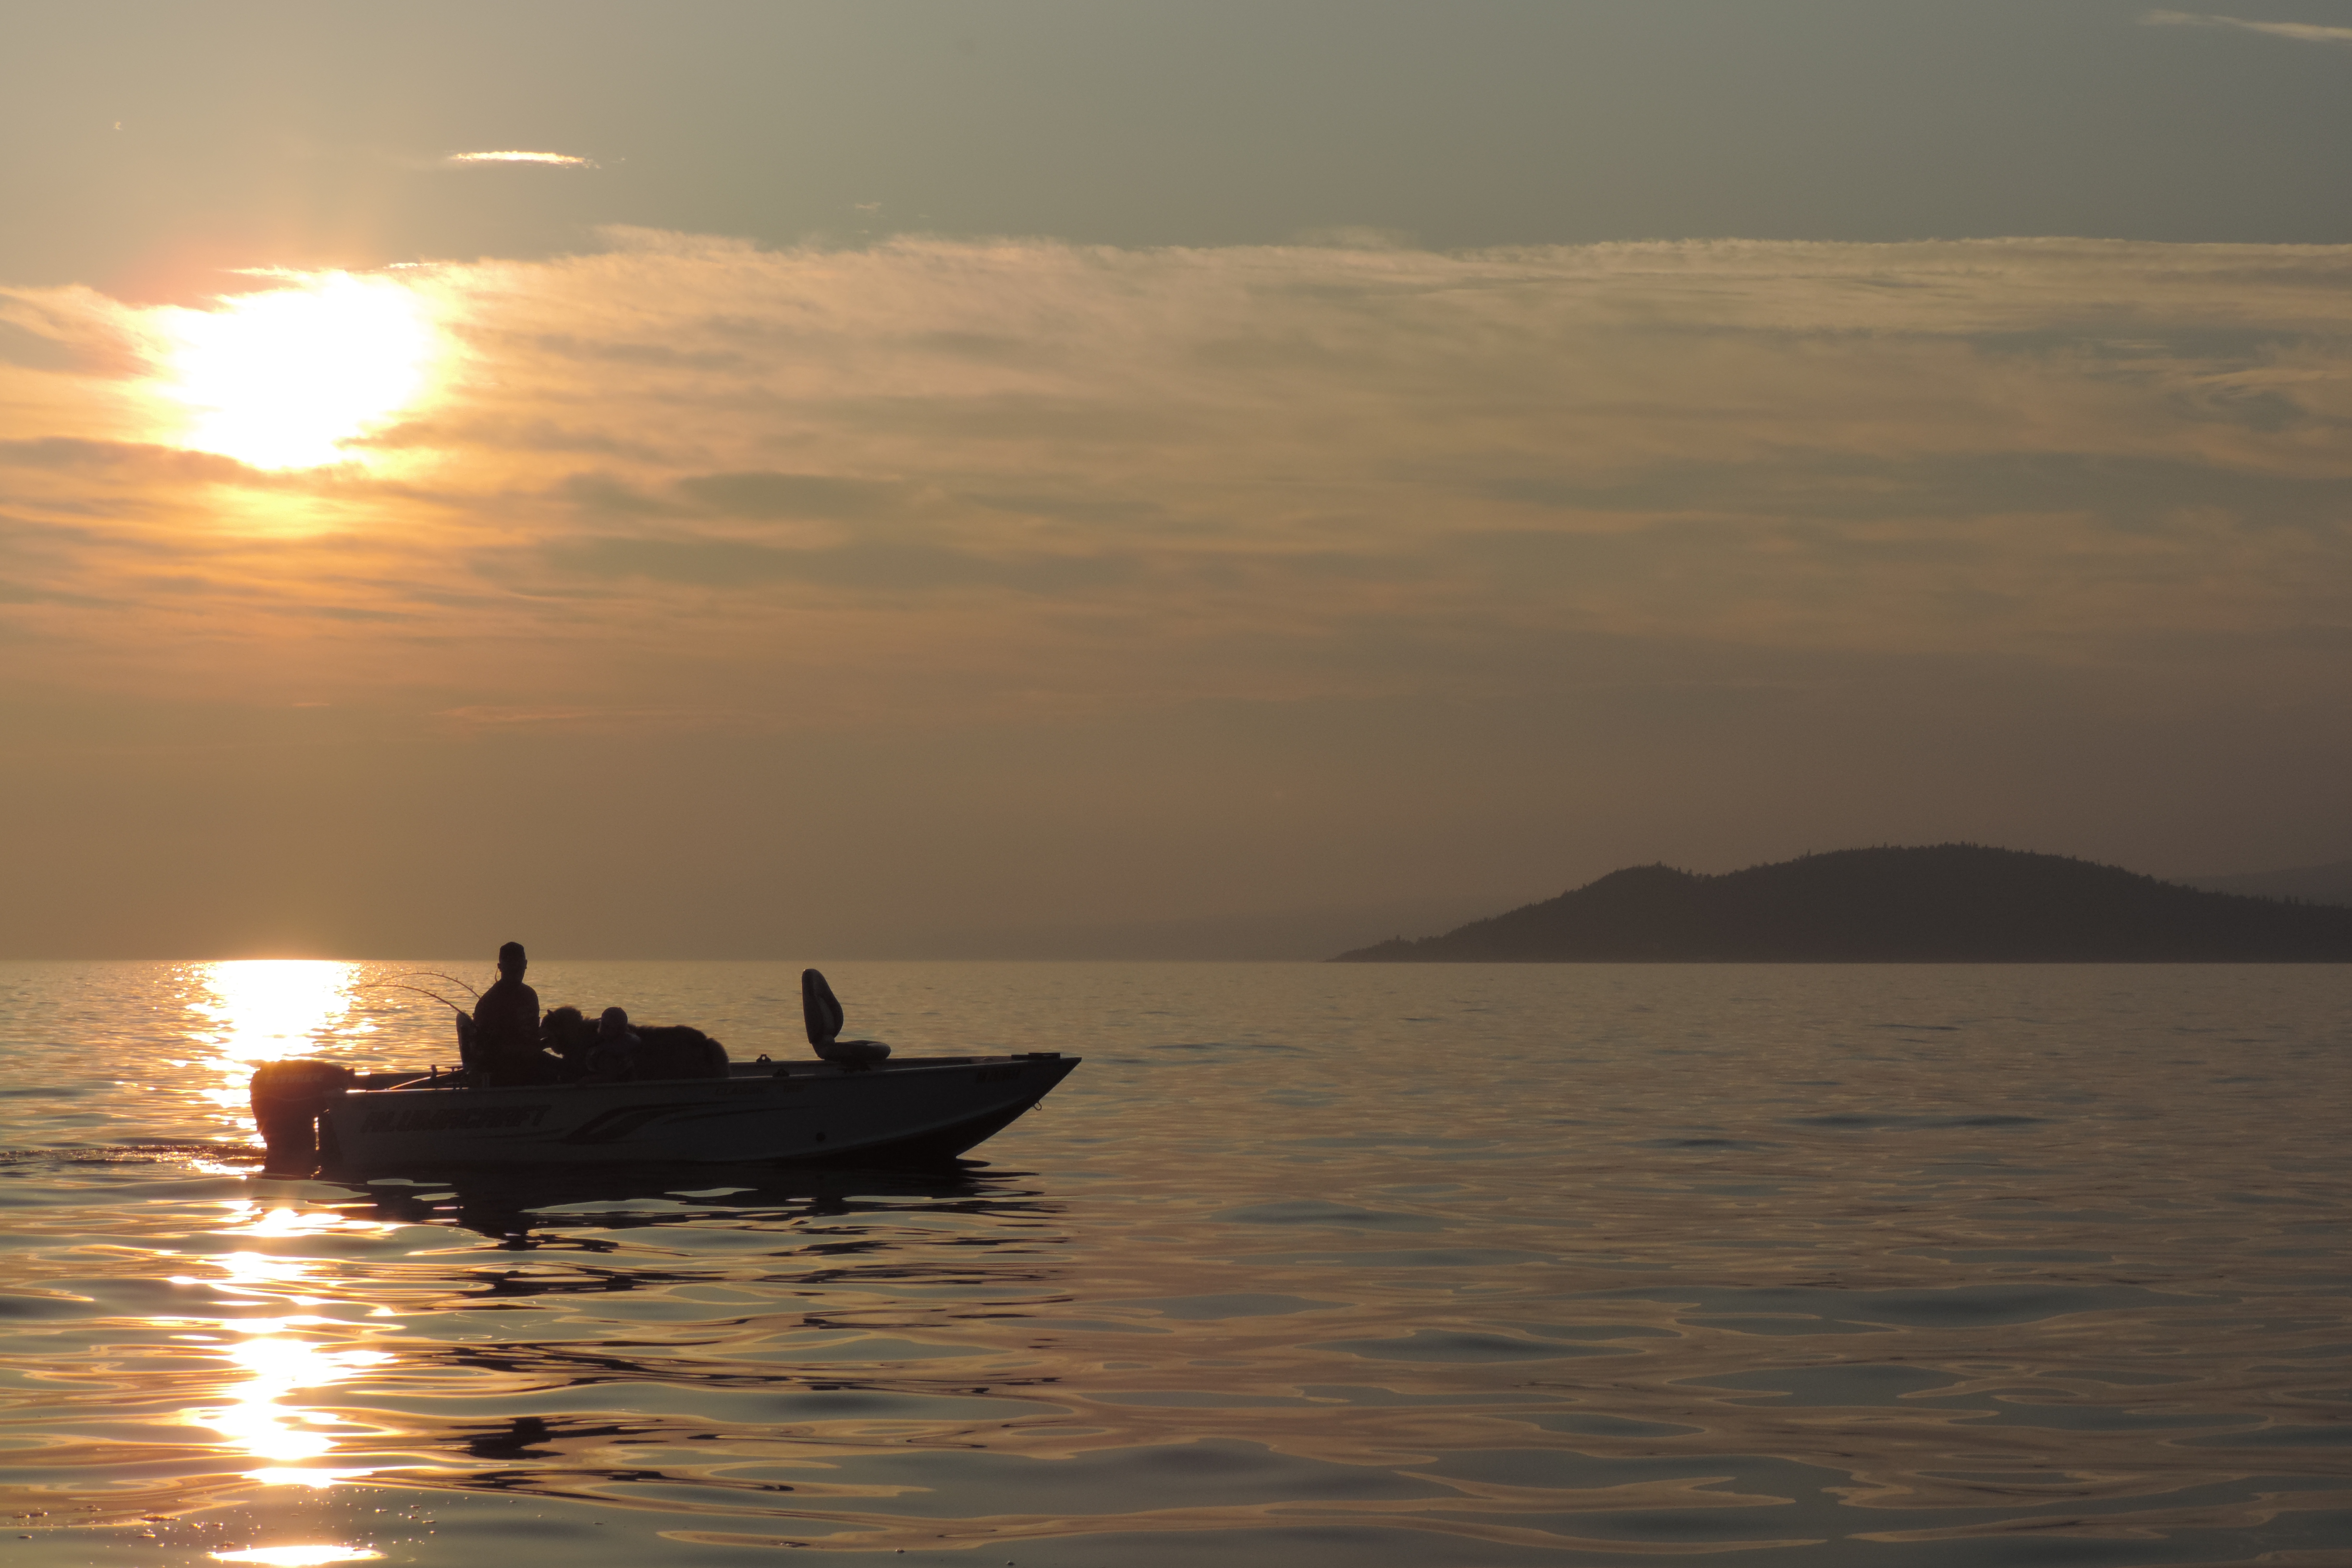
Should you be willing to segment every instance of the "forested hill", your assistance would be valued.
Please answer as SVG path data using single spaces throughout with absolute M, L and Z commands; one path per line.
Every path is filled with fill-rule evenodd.
M 2352 910 L 2196 890 L 2114 868 L 2066 858 L 1962 845 L 1837 851 L 1721 875 L 1696 875 L 1660 865 L 1619 870 L 1561 896 L 1418 941 L 1401 938 L 1339 955 L 1346 962 L 2352 962 Z

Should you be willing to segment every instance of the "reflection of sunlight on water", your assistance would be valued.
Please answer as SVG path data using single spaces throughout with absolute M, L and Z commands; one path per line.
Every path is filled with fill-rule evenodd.
M 230 1445 L 264 1465 L 247 1473 L 257 1482 L 324 1487 L 372 1473 L 369 1469 L 312 1468 L 303 1464 L 332 1451 L 334 1429 L 350 1425 L 335 1415 L 286 1409 L 279 1403 L 299 1391 L 324 1388 L 395 1358 L 381 1351 L 334 1348 L 289 1332 L 299 1328 L 340 1329 L 339 1321 L 315 1314 L 212 1320 L 204 1326 L 248 1337 L 222 1352 L 244 1378 L 226 1388 L 233 1404 L 185 1411 L 188 1423 L 215 1429 Z M 227 1277 L 214 1287 L 233 1295 L 270 1297 L 295 1307 L 318 1304 L 313 1297 L 291 1294 L 316 1266 L 316 1260 L 241 1250 L 209 1260 Z M 226 1233 L 278 1238 L 353 1231 L 376 1232 L 388 1227 L 329 1213 L 304 1213 L 282 1207 L 261 1212 L 257 1204 L 235 1205 Z M 278 1558 L 254 1557 L 240 1560 L 279 1562 Z M 344 1561 L 340 1557 L 302 1561 Z
M 221 1075 L 222 1081 L 205 1094 L 218 1105 L 241 1110 L 247 1104 L 247 1082 L 256 1065 L 310 1054 L 317 1036 L 346 1017 L 352 1005 L 352 989 L 360 966 L 333 961 L 271 960 L 214 963 L 199 966 L 198 976 L 209 995 L 189 1003 L 189 1009 L 210 1022 L 211 1028 L 198 1031 L 198 1042 L 215 1053 L 207 1065 Z
M 250 1380 L 233 1388 L 238 1402 L 223 1409 L 190 1412 L 191 1420 L 216 1430 L 252 1458 L 284 1464 L 316 1458 L 331 1450 L 333 1438 L 317 1427 L 343 1425 L 337 1418 L 282 1410 L 276 1402 L 298 1390 L 322 1387 L 341 1381 L 362 1369 L 393 1359 L 383 1352 L 331 1350 L 310 1342 L 268 1334 L 253 1338 L 229 1351 L 229 1359 L 246 1371 Z M 296 1471 L 291 1476 L 309 1480 L 309 1472 Z
M 268 1564 L 278 1568 L 322 1568 L 326 1564 L 381 1559 L 383 1553 L 372 1549 L 341 1545 L 317 1544 L 258 1548 L 230 1552 L 216 1552 L 209 1554 L 215 1561 Z
M 300 1211 L 281 1205 L 260 1214 L 247 1225 L 223 1226 L 225 1233 L 269 1237 L 316 1236 L 337 1231 L 375 1233 L 390 1228 L 383 1222 L 357 1219 L 327 1211 Z M 248 1203 L 234 1205 L 248 1215 L 259 1210 L 259 1204 Z
M 214 1260 L 229 1276 L 226 1283 L 219 1288 L 233 1294 L 264 1295 L 279 1293 L 279 1289 L 299 1286 L 309 1266 L 303 1261 L 282 1259 L 260 1253 L 242 1252 L 230 1254 Z M 292 1305 L 317 1305 L 317 1299 L 304 1296 L 285 1297 Z

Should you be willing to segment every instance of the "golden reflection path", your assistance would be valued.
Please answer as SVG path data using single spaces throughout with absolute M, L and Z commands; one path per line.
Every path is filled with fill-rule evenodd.
M 215 1332 L 180 1335 L 184 1341 L 244 1336 L 221 1352 L 245 1377 L 225 1388 L 229 1404 L 187 1409 L 184 1421 L 212 1429 L 257 1465 L 247 1475 L 256 1483 L 322 1488 L 373 1474 L 372 1468 L 335 1468 L 305 1463 L 332 1454 L 338 1433 L 373 1434 L 343 1419 L 289 1406 L 290 1395 L 327 1387 L 395 1359 L 390 1352 L 333 1346 L 301 1335 L 301 1331 L 349 1332 L 347 1324 L 330 1317 L 298 1310 L 282 1316 L 215 1319 L 205 1326 Z M 211 1260 L 226 1279 L 209 1281 L 223 1295 L 280 1307 L 310 1308 L 327 1304 L 325 1298 L 303 1290 L 317 1261 L 240 1249 Z M 373 1234 L 388 1228 L 380 1223 L 250 1202 L 236 1205 L 218 1234 L 267 1240 L 311 1237 L 335 1233 Z M 174 1283 L 206 1282 L 181 1275 Z
M 323 1489 L 375 1473 L 372 1468 L 316 1464 L 333 1453 L 338 1434 L 360 1435 L 368 1429 L 293 1406 L 293 1396 L 325 1388 L 394 1359 L 389 1352 L 323 1343 L 312 1335 L 347 1331 L 340 1321 L 308 1310 L 330 1304 L 331 1289 L 312 1278 L 319 1260 L 264 1250 L 268 1245 L 344 1232 L 375 1233 L 383 1224 L 283 1204 L 248 1201 L 235 1205 L 216 1235 L 248 1237 L 257 1244 L 207 1259 L 219 1277 L 173 1276 L 175 1284 L 209 1284 L 224 1297 L 274 1308 L 278 1315 L 215 1318 L 181 1339 L 226 1343 L 219 1352 L 243 1375 L 224 1389 L 227 1403 L 188 1408 L 182 1416 L 188 1425 L 210 1428 L 255 1465 L 247 1474 L 254 1483 Z M 256 1065 L 312 1053 L 323 1034 L 373 1033 L 373 1023 L 352 1016 L 360 965 L 334 961 L 266 960 L 216 962 L 198 967 L 199 994 L 186 1005 L 208 1025 L 193 1037 L 210 1054 L 194 1064 L 219 1077 L 205 1097 L 242 1119 L 247 1110 L 247 1081 Z M 375 1555 L 354 1549 L 306 1546 L 266 1549 L 269 1552 L 327 1552 L 340 1555 L 293 1557 L 247 1554 L 227 1561 L 329 1563 Z
M 307 1056 L 318 1048 L 319 1037 L 336 1027 L 345 1034 L 373 1032 L 374 1025 L 364 1018 L 351 1020 L 360 965 L 334 961 L 261 960 L 219 962 L 195 966 L 200 994 L 185 1005 L 206 1024 L 190 1037 L 207 1054 L 188 1064 L 217 1078 L 205 1097 L 236 1114 L 241 1126 L 250 1129 L 248 1084 L 253 1069 L 261 1063 Z

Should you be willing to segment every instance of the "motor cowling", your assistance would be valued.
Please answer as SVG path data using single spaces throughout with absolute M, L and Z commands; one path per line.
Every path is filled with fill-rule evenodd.
M 253 1075 L 249 1088 L 252 1110 L 266 1149 L 265 1170 L 271 1174 L 309 1175 L 318 1165 L 317 1123 L 320 1113 L 352 1087 L 356 1076 L 351 1068 L 318 1060 L 292 1060 L 262 1064 Z

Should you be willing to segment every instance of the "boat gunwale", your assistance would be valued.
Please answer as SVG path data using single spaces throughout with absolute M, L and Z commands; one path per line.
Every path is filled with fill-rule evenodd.
M 727 1077 L 628 1079 L 602 1082 L 573 1080 L 531 1084 L 482 1085 L 450 1081 L 462 1068 L 436 1077 L 399 1070 L 356 1075 L 355 1082 L 338 1098 L 411 1093 L 543 1094 L 553 1091 L 731 1084 L 745 1081 L 872 1080 L 891 1075 L 971 1067 L 1006 1066 L 1043 1061 L 1068 1061 L 1074 1065 L 1084 1059 L 1059 1052 L 1015 1052 L 977 1056 L 908 1058 L 849 1068 L 824 1061 L 730 1062 Z M 369 1080 L 386 1079 L 395 1081 L 373 1083 Z

